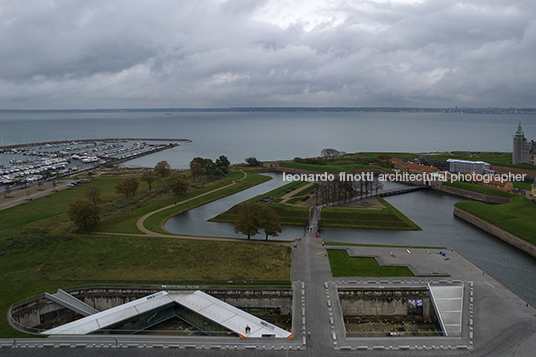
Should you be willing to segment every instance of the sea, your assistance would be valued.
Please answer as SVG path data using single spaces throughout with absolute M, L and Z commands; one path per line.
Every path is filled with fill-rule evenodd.
M 191 139 L 177 147 L 126 162 L 129 166 L 152 167 L 159 161 L 166 160 L 174 169 L 187 169 L 194 156 L 216 159 L 221 155 L 227 156 L 232 163 L 242 163 L 248 156 L 267 161 L 319 156 L 324 147 L 349 152 L 402 152 L 425 153 L 461 151 L 512 152 L 512 138 L 521 120 L 526 139 L 536 139 L 536 115 L 439 113 L 413 113 L 304 111 L 300 112 L 174 112 L 170 115 L 160 112 L 75 113 L 71 112 L 0 112 L 0 145 L 5 145 L 64 140 L 123 138 Z M 422 191 L 386 198 L 391 203 L 423 228 L 421 232 L 402 232 L 336 229 L 326 229 L 323 233 L 325 241 L 393 244 L 438 245 L 456 249 L 529 302 L 536 305 L 536 259 L 477 228 L 452 216 L 453 204 L 460 199 L 443 193 Z M 272 173 L 274 180 L 190 211 L 167 222 L 165 228 L 176 233 L 227 236 L 233 236 L 232 227 L 204 221 L 240 202 L 284 183 Z M 292 240 L 300 231 L 289 226 L 278 239 Z
M 323 148 L 332 148 L 347 152 L 407 152 L 422 153 L 454 151 L 512 152 L 512 138 L 521 119 L 527 139 L 536 139 L 536 115 L 440 113 L 335 112 L 322 111 L 284 112 L 253 112 L 174 112 L 170 115 L 162 112 L 0 112 L 0 145 L 20 144 L 60 140 L 127 138 L 190 139 L 191 143 L 183 143 L 178 147 L 130 161 L 127 165 L 153 167 L 159 161 L 166 160 L 174 169 L 186 169 L 194 157 L 205 157 L 215 160 L 221 155 L 227 156 L 232 163 L 241 163 L 248 157 L 254 157 L 262 161 L 292 159 L 296 157 L 318 157 Z

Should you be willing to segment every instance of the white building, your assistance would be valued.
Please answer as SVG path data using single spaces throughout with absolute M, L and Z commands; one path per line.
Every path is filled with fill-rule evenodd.
M 521 124 L 521 121 L 519 121 L 518 129 L 513 139 L 513 143 L 512 162 L 514 164 L 529 163 L 535 165 L 536 146 L 536 142 L 532 141 L 528 142 L 524 135 Z
M 455 173 L 475 173 L 480 174 L 491 173 L 490 164 L 482 161 L 471 161 L 452 159 L 448 159 L 447 161 L 449 164 L 449 171 Z

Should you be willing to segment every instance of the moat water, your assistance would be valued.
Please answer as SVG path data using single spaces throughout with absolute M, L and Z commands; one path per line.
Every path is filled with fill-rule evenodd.
M 425 190 L 388 197 L 385 199 L 421 227 L 423 231 L 399 231 L 333 228 L 326 227 L 322 233 L 323 239 L 327 242 L 339 242 L 373 244 L 426 246 L 445 247 L 455 249 L 471 261 L 532 304 L 536 304 L 536 259 L 512 246 L 460 219 L 453 215 L 453 205 L 464 198 L 462 198 L 432 190 Z M 225 223 L 207 222 L 207 220 L 225 211 L 234 205 L 287 183 L 282 181 L 282 174 L 270 173 L 272 180 L 249 189 L 202 206 L 170 219 L 164 226 L 171 233 L 193 235 L 240 238 L 246 239 L 245 235 L 234 234 L 233 224 Z M 274 239 L 285 240 L 293 240 L 304 233 L 304 227 L 285 226 L 280 236 Z M 397 183 L 385 183 L 387 189 L 402 185 Z M 252 239 L 265 239 L 262 233 L 252 237 Z

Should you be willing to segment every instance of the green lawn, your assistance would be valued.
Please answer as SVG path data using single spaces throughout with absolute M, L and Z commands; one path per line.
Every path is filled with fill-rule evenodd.
M 531 191 L 532 189 L 532 185 L 531 183 L 521 182 L 513 181 L 512 183 L 515 189 L 516 188 Z
M 282 167 L 294 168 L 299 169 L 312 171 L 325 172 L 335 174 L 342 172 L 347 172 L 351 170 L 360 169 L 380 169 L 384 170 L 385 168 L 375 165 L 363 165 L 359 164 L 341 165 L 320 165 L 300 163 L 290 162 L 283 162 L 279 164 Z
M 297 181 L 295 182 L 291 182 L 285 185 L 263 194 L 259 195 L 232 207 L 228 210 L 208 220 L 212 222 L 223 222 L 234 223 L 239 211 L 239 206 L 244 203 L 251 201 L 255 202 L 263 198 L 272 196 L 275 198 L 274 202 L 278 202 L 282 196 L 287 194 L 286 191 L 293 187 L 297 189 L 309 183 L 305 181 Z M 279 203 L 259 203 L 259 205 L 263 205 L 274 209 L 280 217 L 280 223 L 284 225 L 304 225 L 307 223 L 309 216 L 309 207 L 297 207 Z M 306 195 L 308 191 L 296 194 L 299 198 L 295 198 L 295 200 L 299 201 L 301 197 Z
M 465 182 L 455 181 L 453 182 L 447 181 L 443 183 L 445 185 L 454 187 L 467 190 L 485 194 L 507 197 L 512 197 L 513 194 L 489 187 L 471 183 Z
M 324 226 L 331 227 L 346 227 L 357 228 L 380 229 L 407 230 L 421 230 L 421 228 L 382 198 L 377 198 L 387 207 L 381 210 L 372 210 L 348 208 L 324 207 L 321 212 L 321 219 Z
M 282 204 L 276 203 L 278 204 L 260 204 L 274 209 L 279 216 L 281 224 L 286 225 L 293 225 L 306 226 L 309 216 L 309 207 L 298 207 Z M 216 222 L 223 222 L 234 223 L 238 215 L 239 207 L 243 202 L 217 216 L 210 219 L 209 221 Z
M 80 234 L 66 216 L 69 203 L 83 197 L 84 184 L 74 188 L 55 193 L 51 196 L 33 200 L 26 205 L 0 211 L 0 314 L 5 317 L 9 306 L 15 302 L 46 292 L 52 292 L 60 288 L 66 288 L 99 284 L 159 284 L 171 282 L 179 284 L 185 281 L 223 282 L 234 281 L 275 281 L 288 282 L 290 278 L 290 250 L 288 246 L 200 240 L 183 240 L 171 237 L 167 238 Z M 104 213 L 101 229 L 137 233 L 133 228 L 138 218 L 155 209 L 229 184 L 234 180 L 244 177 L 243 173 L 232 173 L 225 179 L 177 198 L 158 187 L 163 185 L 162 181 L 156 180 L 150 193 L 145 183 L 140 184 L 140 191 L 133 197 L 125 198 L 115 193 L 115 184 L 120 178 L 100 178 L 91 183 L 101 187 Z M 202 200 L 212 200 L 270 179 L 265 176 L 248 174 L 248 178 L 214 195 L 208 195 Z M 25 335 L 11 329 L 4 317 L 0 322 L 0 337 L 17 337 Z M 202 204 L 201 200 L 193 200 L 192 204 Z
M 499 205 L 492 205 L 474 201 L 464 201 L 454 204 L 459 208 L 487 221 L 532 243 L 536 244 L 536 205 L 530 200 L 522 196 L 517 195 L 513 195 L 511 201 L 507 203 Z
M 388 267 L 380 266 L 374 258 L 350 257 L 345 250 L 328 250 L 328 256 L 331 267 L 333 277 L 392 277 L 415 276 L 408 267 Z
M 0 249 L 2 256 L 0 260 L 0 313 L 4 318 L 0 319 L 0 337 L 18 337 L 22 335 L 9 327 L 5 318 L 8 309 L 11 304 L 35 295 L 76 286 L 106 284 L 159 284 L 184 281 L 250 281 L 255 280 L 286 281 L 290 280 L 290 248 L 286 246 L 211 241 L 185 240 L 169 238 L 132 237 L 70 234 L 67 228 L 60 232 L 50 232 L 41 226 L 14 229 L 0 234 Z M 58 220 L 56 224 L 60 226 L 65 223 Z
M 152 231 L 160 233 L 169 234 L 163 227 L 163 224 L 171 217 L 182 213 L 188 210 L 216 200 L 269 180 L 272 177 L 248 173 L 247 179 L 237 181 L 235 185 L 228 187 L 207 195 L 197 198 L 184 204 L 180 204 L 180 202 L 202 193 L 211 191 L 210 186 L 196 193 L 197 194 L 184 195 L 169 201 L 167 204 L 162 204 L 162 208 L 177 201 L 177 205 L 169 209 L 155 214 L 151 216 L 144 222 L 144 226 Z M 221 185 L 218 187 L 222 187 L 226 185 Z

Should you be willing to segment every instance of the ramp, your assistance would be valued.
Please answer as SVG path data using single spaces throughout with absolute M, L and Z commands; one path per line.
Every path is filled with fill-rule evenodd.
M 45 297 L 52 301 L 57 303 L 63 306 L 84 316 L 89 316 L 100 312 L 97 310 L 66 292 L 58 288 L 58 291 L 54 294 L 49 294 L 45 292 Z
M 432 302 L 435 308 L 440 321 L 441 326 L 446 336 L 453 337 L 457 337 L 461 336 L 463 306 L 464 284 L 452 285 L 434 285 L 428 284 L 429 289 Z
M 191 294 L 185 296 L 180 294 L 173 299 L 180 304 L 240 335 L 240 337 L 262 337 L 291 338 L 293 334 L 267 322 L 246 312 L 198 290 Z M 248 332 L 246 332 L 246 327 L 249 327 Z
M 291 338 L 293 334 L 235 307 L 198 290 L 192 293 L 176 293 L 170 294 L 166 291 L 162 291 L 101 312 L 96 313 L 70 323 L 42 332 L 46 335 L 65 334 L 89 334 L 112 326 L 118 323 L 159 308 L 163 308 L 167 305 L 178 304 L 236 333 L 241 337 L 260 337 Z

